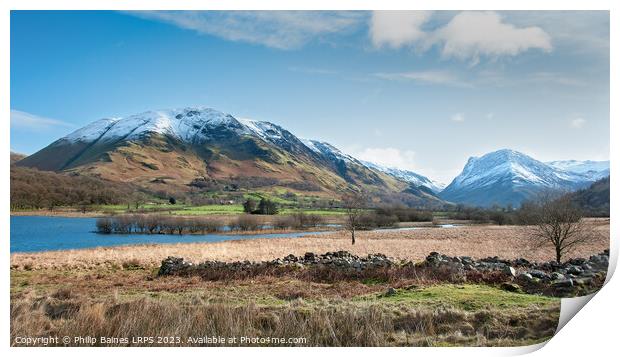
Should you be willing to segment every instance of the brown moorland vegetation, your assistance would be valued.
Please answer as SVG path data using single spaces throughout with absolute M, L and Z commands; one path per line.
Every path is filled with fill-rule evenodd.
M 198 243 L 147 245 L 142 245 L 33 253 L 15 253 L 11 255 L 11 265 L 14 269 L 71 268 L 97 269 L 102 266 L 119 265 L 126 261 L 138 261 L 142 266 L 157 267 L 163 259 L 169 256 L 179 256 L 195 262 L 208 260 L 237 261 L 249 260 L 254 261 L 270 260 L 292 254 L 299 256 L 307 252 L 323 253 L 330 251 L 347 250 L 354 254 L 362 256 L 369 254 L 381 253 L 394 258 L 418 261 L 424 259 L 430 252 L 435 251 L 452 256 L 469 256 L 476 258 L 495 256 L 506 259 L 524 258 L 533 261 L 549 261 L 555 258 L 553 247 L 545 247 L 537 248 L 530 237 L 532 227 L 522 226 L 464 226 L 455 228 L 426 228 L 407 230 L 359 231 L 356 245 L 351 245 L 350 236 L 345 232 L 326 233 L 296 238 L 273 238 L 227 241 L 210 243 Z M 609 248 L 609 219 L 588 219 L 588 225 L 596 238 L 579 247 L 565 258 L 588 257 Z M 107 239 L 103 234 L 101 239 Z
M 425 274 L 381 275 L 358 278 L 344 276 L 337 278 L 300 274 L 205 277 L 201 276 L 156 276 L 161 259 L 171 255 L 197 262 L 208 260 L 269 260 L 290 254 L 301 255 L 308 251 L 318 252 L 348 250 L 359 255 L 382 253 L 399 259 L 422 260 L 433 250 L 450 255 L 469 255 L 475 258 L 494 256 L 508 259 L 523 258 L 534 261 L 551 261 L 554 255 L 551 246 L 535 250 L 529 237 L 532 226 L 488 226 L 478 225 L 452 228 L 427 228 L 404 230 L 362 231 L 353 247 L 346 232 L 325 233 L 299 238 L 257 239 L 211 243 L 146 245 L 35 253 L 15 253 L 11 255 L 11 344 L 16 345 L 16 336 L 96 336 L 95 345 L 155 345 L 144 341 L 119 340 L 128 336 L 177 336 L 172 345 L 333 346 L 510 346 L 538 343 L 553 337 L 559 319 L 560 301 L 556 298 L 502 290 L 492 274 L 464 284 L 449 277 Z M 587 219 L 587 225 L 597 238 L 571 253 L 571 257 L 587 257 L 609 247 L 609 219 Z M 190 338 L 204 336 L 272 338 L 258 343 L 238 340 L 232 343 L 208 343 Z M 100 342 L 101 336 L 118 338 L 110 343 Z M 69 345 L 90 345 L 79 341 Z
M 553 335 L 559 316 L 559 299 L 504 291 L 491 286 L 470 284 L 460 285 L 445 284 L 437 285 L 431 281 L 408 279 L 388 283 L 372 280 L 341 280 L 330 283 L 303 281 L 290 277 L 259 276 L 248 279 L 208 281 L 195 277 L 156 277 L 154 270 L 146 269 L 135 262 L 127 262 L 122 266 L 89 272 L 73 270 L 11 271 L 11 340 L 13 345 L 17 336 L 42 336 L 46 335 L 112 337 L 141 336 L 179 336 L 174 345 L 213 345 L 190 341 L 188 337 L 209 336 L 283 337 L 287 341 L 282 344 L 273 341 L 257 345 L 345 346 L 432 346 L 455 345 L 490 346 L 523 345 L 545 341 Z M 149 343 L 113 342 L 109 345 L 154 345 Z M 394 294 L 385 294 L 388 287 L 395 287 Z M 73 342 L 69 345 L 87 345 L 87 342 Z M 238 340 L 234 345 L 253 345 Z
M 76 206 L 83 205 L 87 206 L 94 205 L 124 203 L 131 195 L 132 187 L 118 183 L 106 181 L 98 178 L 52 172 L 22 167 L 10 166 L 11 209 L 40 209 L 44 208 L 51 209 L 55 207 L 72 205 Z

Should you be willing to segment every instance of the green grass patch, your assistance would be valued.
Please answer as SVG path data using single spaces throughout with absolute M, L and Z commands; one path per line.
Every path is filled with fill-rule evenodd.
M 433 307 L 448 306 L 469 311 L 473 311 L 488 308 L 517 308 L 537 306 L 544 307 L 559 303 L 560 299 L 530 294 L 508 292 L 491 286 L 468 284 L 460 285 L 444 284 L 418 289 L 398 289 L 396 294 L 391 296 L 377 295 L 367 296 L 361 297 L 362 300 L 381 301 L 386 303 L 401 304 L 416 304 Z
M 231 205 L 215 205 L 193 206 L 187 206 L 180 210 L 174 211 L 171 213 L 181 215 L 205 215 L 224 214 L 222 215 L 231 214 L 239 214 L 243 213 L 243 206 L 239 204 L 235 204 Z
M 383 279 L 373 278 L 365 278 L 367 279 L 363 279 L 361 282 L 366 285 L 380 285 L 385 283 L 387 282 Z

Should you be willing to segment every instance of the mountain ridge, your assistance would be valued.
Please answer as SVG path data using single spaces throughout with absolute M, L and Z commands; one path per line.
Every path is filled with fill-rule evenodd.
M 91 175 L 113 181 L 128 182 L 151 190 L 165 191 L 173 188 L 193 192 L 197 181 L 200 187 L 215 186 L 240 181 L 249 189 L 289 189 L 329 196 L 359 189 L 393 199 L 403 196 L 409 204 L 443 204 L 442 200 L 473 205 L 516 205 L 543 189 L 577 190 L 609 174 L 609 161 L 571 160 L 542 162 L 512 149 L 502 149 L 477 157 L 470 157 L 460 174 L 447 186 L 415 172 L 360 160 L 343 152 L 329 142 L 298 137 L 279 125 L 270 122 L 239 118 L 207 107 L 186 107 L 188 108 L 147 111 L 122 118 L 104 118 L 93 122 L 55 141 L 40 151 L 17 162 L 18 166 L 34 167 L 43 170 Z
M 446 185 L 431 179 L 427 177 L 410 170 L 402 169 L 393 167 L 389 167 L 371 162 L 367 161 L 360 161 L 368 167 L 388 174 L 394 177 L 398 178 L 415 185 L 416 186 L 423 186 L 429 189 L 436 194 L 439 194 L 444 188 L 445 190 Z
M 451 202 L 482 206 L 501 205 L 511 204 L 517 206 L 524 200 L 541 191 L 550 189 L 572 191 L 585 187 L 594 181 L 590 176 L 581 173 L 568 171 L 549 165 L 517 151 L 509 149 L 502 149 L 477 157 L 470 157 L 462 171 L 439 195 L 443 199 Z
M 54 171 L 73 172 L 101 177 L 113 181 L 130 182 L 154 190 L 164 190 L 173 186 L 186 191 L 194 190 L 189 186 L 196 180 L 207 182 L 242 181 L 253 188 L 280 188 L 312 192 L 327 195 L 361 189 L 377 195 L 407 194 L 408 201 L 424 205 L 430 203 L 440 204 L 441 200 L 425 192 L 408 192 L 409 184 L 382 172 L 370 169 L 356 159 L 343 153 L 331 144 L 315 140 L 302 140 L 279 125 L 264 121 L 242 119 L 205 107 L 189 107 L 181 109 L 150 111 L 121 118 L 105 118 L 91 123 L 55 141 L 47 147 L 19 162 L 19 165 Z

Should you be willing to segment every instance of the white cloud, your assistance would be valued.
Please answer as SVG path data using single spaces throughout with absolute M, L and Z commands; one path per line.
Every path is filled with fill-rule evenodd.
M 372 42 L 375 47 L 381 47 L 385 46 L 393 48 L 399 48 L 420 40 L 427 35 L 420 27 L 428 21 L 432 13 L 429 11 L 389 11 L 384 10 L 380 11 L 373 11 L 370 26 L 370 34 Z
M 465 121 L 465 117 L 464 114 L 460 113 L 455 113 L 457 114 L 452 115 L 450 119 L 451 121 L 456 122 L 463 122 Z
M 576 78 L 570 77 L 564 74 L 551 72 L 535 72 L 530 75 L 523 78 L 522 79 L 523 82 L 539 83 L 544 84 L 555 84 L 565 86 L 583 87 L 587 84 L 584 81 Z
M 521 26 L 529 26 L 533 24 L 542 28 L 553 37 L 554 47 L 562 48 L 572 53 L 586 54 L 591 55 L 600 56 L 600 58 L 608 58 L 610 45 L 610 19 L 609 11 L 603 11 L 599 10 L 589 11 L 510 11 L 502 12 L 502 15 L 512 23 Z
M 75 125 L 59 120 L 38 116 L 37 115 L 21 111 L 11 109 L 10 114 L 10 121 L 12 127 L 28 129 L 33 130 L 43 130 L 48 129 L 54 127 L 61 127 L 70 128 L 75 127 Z
M 432 84 L 443 84 L 461 87 L 472 87 L 472 85 L 464 81 L 452 72 L 440 70 L 430 70 L 428 71 L 414 71 L 408 72 L 386 73 L 375 73 L 375 76 L 382 79 L 391 80 L 411 81 Z
M 317 37 L 328 34 L 342 32 L 358 25 L 366 15 L 360 12 L 304 11 L 141 11 L 130 13 L 136 16 L 160 21 L 172 24 L 181 28 L 192 30 L 202 34 L 207 34 L 223 38 L 227 40 L 245 42 L 280 49 L 290 49 L 297 48 Z
M 458 13 L 446 24 L 430 31 L 423 31 L 422 26 L 429 21 L 431 15 L 427 12 L 400 12 L 385 11 L 373 13 L 370 31 L 370 36 L 375 47 L 382 47 L 386 45 L 393 48 L 410 47 L 423 51 L 427 50 L 433 46 L 439 46 L 443 57 L 464 60 L 471 60 L 474 65 L 483 57 L 498 58 L 504 56 L 514 56 L 530 49 L 539 49 L 547 52 L 552 50 L 551 38 L 544 30 L 535 26 L 518 28 L 511 24 L 503 22 L 502 17 L 498 13 L 489 11 L 466 11 Z
M 415 152 L 410 150 L 401 150 L 396 148 L 389 147 L 385 148 L 367 148 L 353 153 L 353 156 L 361 160 L 367 161 L 388 167 L 394 167 L 403 169 L 414 170 L 415 168 L 414 162 Z
M 460 73 L 447 70 L 431 70 L 419 71 L 393 72 L 379 72 L 371 75 L 377 78 L 393 81 L 407 81 L 430 84 L 466 88 L 485 88 L 491 86 L 502 88 L 506 87 L 525 86 L 531 87 L 532 85 L 558 87 L 584 87 L 588 86 L 588 82 L 576 77 L 571 74 L 565 74 L 554 72 L 538 72 L 513 74 L 502 70 L 483 70 L 475 71 L 471 69 L 464 73 Z
M 475 63 L 482 55 L 494 58 L 502 56 L 513 56 L 530 49 L 540 49 L 547 52 L 552 50 L 551 37 L 539 27 L 533 27 L 518 28 L 511 24 L 503 23 L 500 15 L 494 12 L 462 12 L 453 17 L 449 23 L 435 32 L 433 36 L 435 41 L 443 43 L 442 55 L 446 57 L 454 57 L 460 59 L 472 59 Z
M 572 120 L 571 119 L 570 126 L 572 128 L 578 129 L 581 128 L 585 125 L 586 121 L 585 119 L 581 118 L 576 118 Z

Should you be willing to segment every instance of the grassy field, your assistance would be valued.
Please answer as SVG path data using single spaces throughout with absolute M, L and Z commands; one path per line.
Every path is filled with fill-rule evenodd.
M 383 294 L 390 285 L 378 282 L 342 281 L 331 284 L 265 276 L 248 280 L 204 281 L 197 278 L 156 277 L 155 270 L 137 265 L 127 265 L 112 269 L 100 269 L 96 271 L 68 270 L 11 271 L 11 337 L 26 335 L 93 336 L 179 336 L 176 345 L 200 345 L 188 339 L 192 336 L 237 336 L 283 338 L 283 343 L 271 341 L 259 345 L 340 346 L 501 346 L 525 345 L 544 341 L 553 335 L 559 316 L 559 299 L 507 292 L 492 286 L 439 284 L 420 286 L 401 281 L 393 296 Z M 232 345 L 258 345 L 238 341 Z M 136 345 L 129 342 L 111 345 Z
M 167 214 L 191 216 L 202 215 L 236 215 L 244 213 L 242 204 L 236 204 L 222 205 L 218 204 L 197 206 L 180 204 L 173 205 L 161 203 L 162 204 L 145 204 L 139 206 L 139 210 L 143 210 L 147 212 L 155 212 L 161 214 Z M 26 215 L 69 216 L 73 217 L 90 216 L 105 216 L 111 213 L 116 214 L 130 213 L 135 211 L 135 206 L 119 205 L 100 205 L 91 207 L 84 213 L 77 207 L 56 207 L 54 211 L 46 210 L 28 210 L 12 211 L 11 214 L 18 215 Z M 340 208 L 326 208 L 322 209 L 310 208 L 285 208 L 279 208 L 279 215 L 286 215 L 301 212 L 308 214 L 315 214 L 325 216 L 339 216 L 345 214 L 345 210 Z
M 421 261 L 432 251 L 458 256 L 467 255 L 477 258 L 492 256 L 509 259 L 522 257 L 532 261 L 547 261 L 553 258 L 553 249 L 535 249 L 528 239 L 528 226 L 464 226 L 456 228 L 431 228 L 359 232 L 356 245 L 352 246 L 346 231 L 299 238 L 255 239 L 209 243 L 142 245 L 50 252 L 11 254 L 11 333 L 13 345 L 17 336 L 31 335 L 152 336 L 178 336 L 177 345 L 202 345 L 191 336 L 260 337 L 278 338 L 257 345 L 342 346 L 511 346 L 538 343 L 550 338 L 554 333 L 559 316 L 560 299 L 505 291 L 494 285 L 452 284 L 433 276 L 394 277 L 384 281 L 368 279 L 343 278 L 337 281 L 309 280 L 301 275 L 263 275 L 245 279 L 223 277 L 218 280 L 204 280 L 197 276 L 185 277 L 174 276 L 158 277 L 156 273 L 162 259 L 173 255 L 195 262 L 209 260 L 232 261 L 263 261 L 293 254 L 299 256 L 307 252 L 323 253 L 329 251 L 347 250 L 358 255 L 382 253 L 395 258 Z M 588 220 L 598 238 L 572 253 L 571 257 L 587 257 L 609 248 L 609 219 Z M 115 341 L 112 345 L 152 344 Z M 216 344 L 255 345 L 252 341 Z

